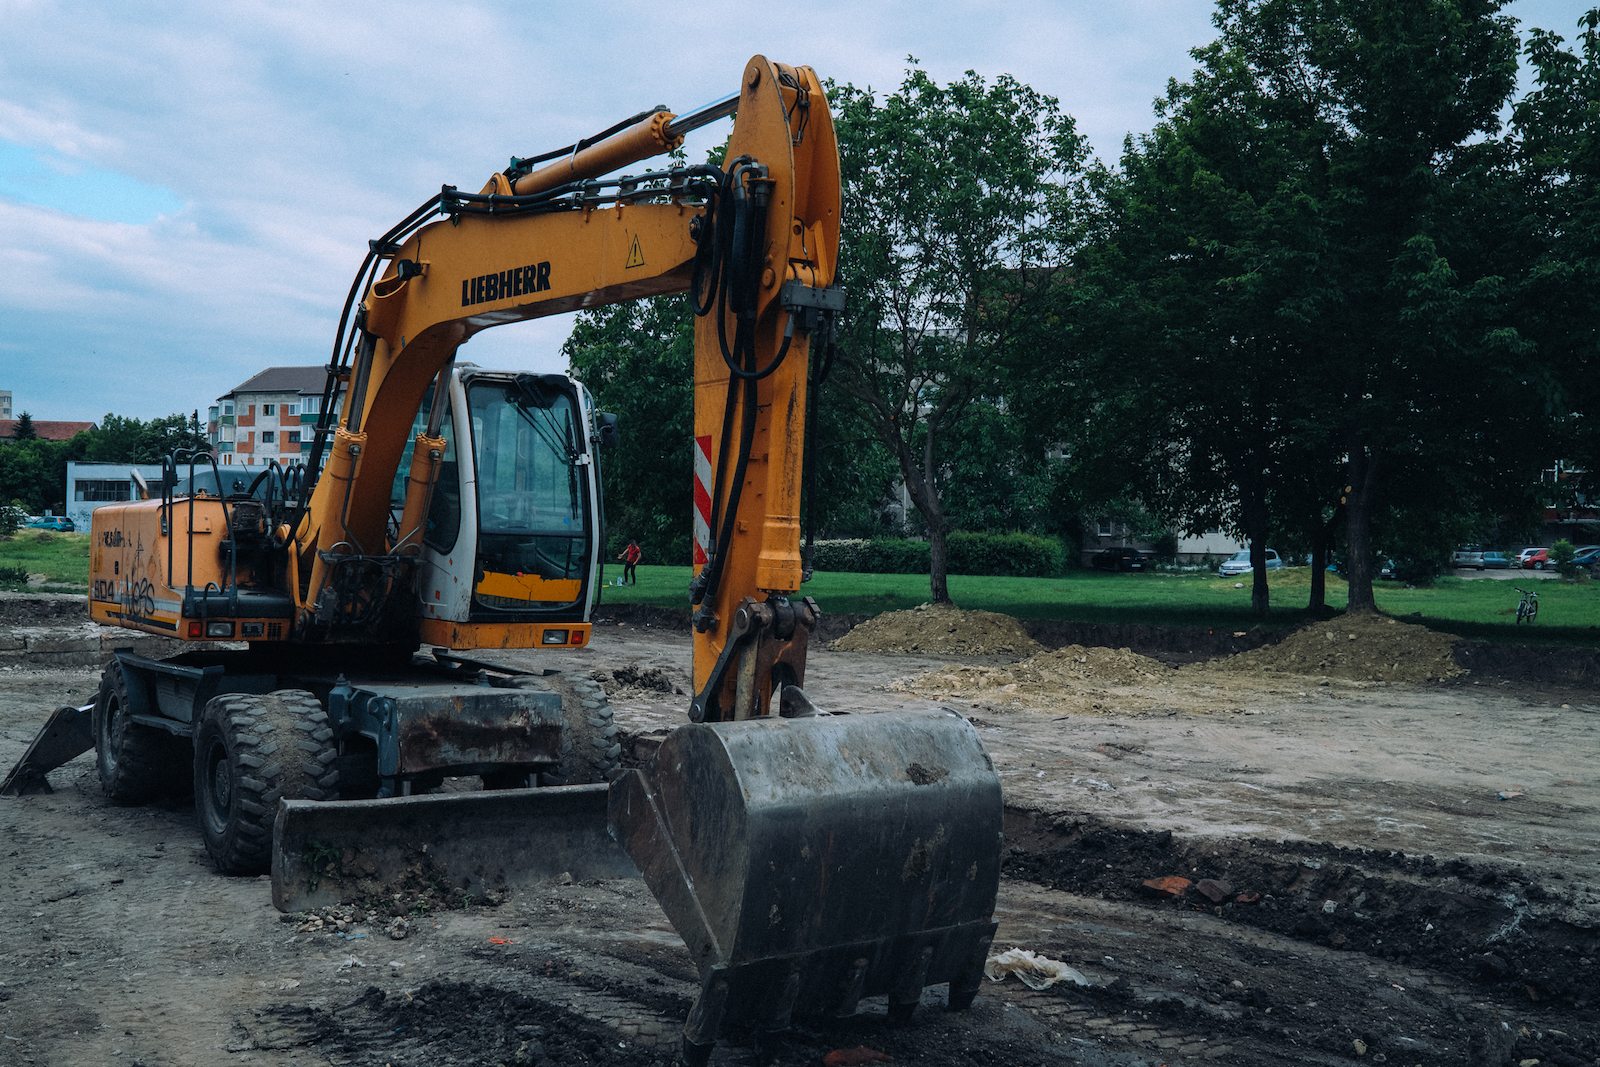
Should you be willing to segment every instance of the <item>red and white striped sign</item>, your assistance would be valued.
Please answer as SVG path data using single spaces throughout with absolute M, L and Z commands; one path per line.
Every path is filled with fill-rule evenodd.
M 712 466 L 709 451 L 712 446 L 712 436 L 706 435 L 695 438 L 694 459 L 694 566 L 702 568 L 708 559 L 710 544 L 711 493 L 713 486 Z

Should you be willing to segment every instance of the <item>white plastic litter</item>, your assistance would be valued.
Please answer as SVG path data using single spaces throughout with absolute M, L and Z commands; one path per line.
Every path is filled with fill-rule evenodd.
M 1031 989 L 1041 990 L 1062 981 L 1070 981 L 1077 985 L 1087 987 L 1092 985 L 1091 981 L 1079 971 L 1066 964 L 1020 948 L 1012 948 L 987 960 L 985 966 L 985 976 L 993 981 L 1003 981 L 1008 974 L 1014 974 Z

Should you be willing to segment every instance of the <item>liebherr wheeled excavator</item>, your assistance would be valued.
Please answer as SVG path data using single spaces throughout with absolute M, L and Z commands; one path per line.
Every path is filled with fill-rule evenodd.
M 205 843 L 222 871 L 270 868 L 280 908 L 374 893 L 408 864 L 467 893 L 550 871 L 640 872 L 693 953 L 703 986 L 684 1030 L 684 1058 L 703 1062 L 724 1026 L 782 1029 L 795 1012 L 851 1013 L 863 997 L 887 995 L 891 1016 L 907 1016 L 928 986 L 947 982 L 953 1008 L 974 997 L 994 927 L 1002 816 L 998 779 L 972 727 L 953 712 L 829 715 L 805 695 L 806 646 L 819 610 L 801 591 L 798 521 L 808 378 L 845 301 L 833 285 L 841 219 L 838 153 L 826 97 L 814 71 L 754 57 L 742 72 L 740 93 L 682 116 L 659 108 L 549 155 L 515 160 L 476 194 L 448 186 L 372 245 L 346 301 L 310 461 L 225 485 L 237 469 L 176 459 L 148 499 L 94 512 L 90 612 L 97 621 L 200 642 L 247 641 L 249 650 L 202 649 L 159 661 L 119 651 L 91 709 L 61 709 L 11 777 L 13 792 L 93 742 L 103 783 L 115 799 L 133 801 L 191 782 Z M 642 769 L 615 770 L 615 731 L 597 685 L 480 662 L 472 649 L 573 648 L 587 643 L 601 533 L 597 443 L 616 429 L 565 376 L 497 373 L 455 363 L 460 344 L 495 325 L 626 300 L 686 291 L 696 310 L 695 442 L 697 472 L 692 697 L 687 718 Z M 609 177 L 624 166 L 674 149 L 690 129 L 736 115 L 724 163 Z M 444 775 L 481 775 L 485 792 L 427 795 Z

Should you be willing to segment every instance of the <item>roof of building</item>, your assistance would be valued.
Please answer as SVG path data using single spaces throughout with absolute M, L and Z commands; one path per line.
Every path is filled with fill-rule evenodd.
M 36 438 L 54 441 L 64 441 L 72 439 L 79 432 L 96 428 L 95 422 L 32 420 Z M 17 425 L 20 420 L 0 419 L 0 439 L 13 439 Z
M 268 367 L 218 399 L 224 399 L 242 393 L 272 393 L 295 392 L 302 394 L 321 394 L 327 381 L 327 370 L 324 365 L 310 366 Z

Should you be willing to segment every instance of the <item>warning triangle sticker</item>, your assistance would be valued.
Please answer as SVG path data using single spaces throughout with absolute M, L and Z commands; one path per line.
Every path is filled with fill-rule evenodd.
M 625 270 L 644 265 L 644 259 L 638 236 L 634 235 L 625 266 Z

